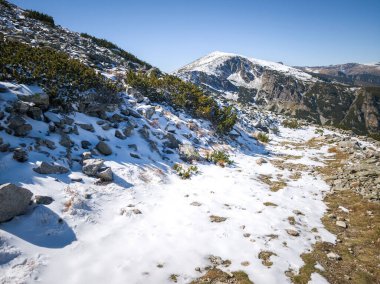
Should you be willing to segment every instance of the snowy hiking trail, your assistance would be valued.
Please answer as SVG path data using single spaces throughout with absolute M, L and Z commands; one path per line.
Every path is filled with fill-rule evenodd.
M 68 218 L 67 223 L 74 228 L 77 240 L 70 245 L 59 249 L 43 249 L 39 251 L 45 256 L 46 266 L 42 268 L 38 280 L 43 283 L 167 283 L 171 274 L 177 275 L 178 283 L 186 283 L 202 275 L 194 268 L 210 266 L 209 255 L 217 256 L 232 262 L 229 267 L 220 266 L 223 270 L 230 271 L 244 270 L 254 283 L 285 283 L 289 281 L 284 272 L 290 269 L 296 270 L 303 265 L 299 256 L 305 251 L 319 238 L 329 241 L 334 241 L 334 237 L 324 229 L 320 220 L 326 208 L 322 201 L 322 192 L 328 190 L 327 185 L 317 177 L 304 172 L 298 180 L 287 179 L 292 172 L 274 167 L 270 162 L 259 165 L 255 162 L 262 156 L 251 156 L 237 153 L 232 157 L 235 162 L 234 166 L 223 168 L 213 165 L 199 165 L 200 173 L 189 180 L 182 180 L 173 175 L 161 179 L 157 178 L 126 189 L 113 184 L 102 186 L 89 186 L 96 189 L 90 203 L 91 210 L 84 216 L 73 215 Z M 299 155 L 303 158 L 292 162 L 313 165 L 319 164 L 309 158 L 327 153 L 307 148 L 303 151 L 286 149 L 280 144 L 287 140 L 294 142 L 296 136 L 303 137 L 304 141 L 312 137 L 312 129 L 291 131 L 282 128 L 282 135 L 290 137 L 277 138 L 269 143 L 268 148 L 271 152 L 271 159 L 277 159 L 283 155 Z M 274 192 L 270 191 L 269 186 L 259 180 L 260 174 L 276 176 L 280 175 L 287 180 L 286 187 Z M 261 251 L 269 251 L 274 253 L 269 260 L 274 264 L 269 268 L 257 257 Z M 228 218 L 222 222 L 210 222 L 210 215 Z M 125 168 L 119 167 L 114 174 L 124 176 L 130 172 Z M 292 236 L 287 233 L 287 228 L 299 232 L 299 236 Z M 76 191 L 83 190 L 82 185 L 75 185 L 71 190 Z M 288 219 L 292 215 L 295 219 L 295 225 L 290 225 Z M 294 210 L 300 211 L 303 215 L 295 215 Z M 317 233 L 312 232 L 312 228 L 317 228 Z M 125 208 L 124 215 L 119 213 Z M 158 174 L 152 172 L 152 177 Z

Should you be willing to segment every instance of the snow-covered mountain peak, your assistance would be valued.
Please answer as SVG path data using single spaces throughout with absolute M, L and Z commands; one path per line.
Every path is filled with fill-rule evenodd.
M 276 71 L 290 76 L 294 76 L 299 79 L 304 80 L 309 80 L 313 78 L 310 74 L 292 67 L 275 62 L 268 61 L 244 56 L 232 53 L 223 52 L 219 51 L 215 51 L 187 65 L 174 72 L 176 74 L 185 72 L 189 72 L 194 71 L 203 72 L 209 75 L 220 75 L 224 72 L 220 69 L 224 69 L 225 65 L 231 65 L 235 66 L 239 64 L 240 68 L 233 68 L 229 71 L 236 73 L 242 71 L 241 69 L 245 69 L 246 72 L 252 72 L 254 68 L 258 71 L 266 69 Z M 228 75 L 233 75 L 232 73 Z M 245 85 L 244 83 L 241 85 Z

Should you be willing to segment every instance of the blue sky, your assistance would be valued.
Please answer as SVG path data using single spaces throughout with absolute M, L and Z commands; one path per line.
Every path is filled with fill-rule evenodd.
M 266 60 L 281 61 L 289 65 L 325 65 L 352 62 L 367 63 L 380 61 L 380 0 L 374 0 L 210 0 L 140 0 L 136 1 L 128 0 L 9 0 L 21 7 L 41 11 L 54 17 L 56 23 L 75 31 L 84 32 L 110 40 L 142 59 L 168 72 L 172 71 L 198 58 L 216 50 L 235 53 Z

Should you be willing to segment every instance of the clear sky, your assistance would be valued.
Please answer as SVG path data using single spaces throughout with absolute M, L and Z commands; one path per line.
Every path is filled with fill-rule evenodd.
M 305 65 L 309 66 L 334 64 L 352 62 L 367 63 L 380 62 L 380 0 L 198 0 L 34 0 L 9 0 L 21 7 L 41 11 L 54 17 L 56 23 L 75 31 L 84 32 L 107 39 L 164 71 L 170 72 L 215 50 L 235 53 L 266 60 L 281 61 L 288 65 Z

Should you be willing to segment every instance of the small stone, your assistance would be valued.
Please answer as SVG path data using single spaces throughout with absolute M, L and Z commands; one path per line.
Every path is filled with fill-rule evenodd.
M 244 266 L 249 266 L 250 264 L 250 262 L 248 261 L 245 261 L 241 262 L 241 265 Z
M 299 237 L 299 232 L 293 229 L 287 229 L 286 231 L 289 235 L 297 237 L 298 235 Z
M 211 222 L 215 222 L 218 223 L 226 221 L 227 219 L 226 217 L 222 217 L 214 215 L 212 215 L 209 217 Z
M 130 153 L 130 155 L 132 158 L 139 159 L 141 158 L 138 154 L 134 153 Z
M 40 204 L 47 205 L 51 204 L 54 200 L 52 197 L 48 196 L 36 195 L 34 199 L 36 204 Z
M 259 165 L 261 165 L 268 162 L 263 158 L 258 158 L 260 159 L 256 160 L 256 163 Z
M 329 252 L 327 255 L 328 258 L 334 260 L 341 260 L 341 256 L 333 252 Z
M 82 141 L 81 142 L 81 147 L 84 149 L 89 149 L 89 148 L 91 145 L 92 144 L 88 141 L 84 140 Z
M 191 203 L 190 204 L 190 205 L 195 206 L 199 206 L 203 205 L 199 202 L 195 201 Z
M 107 181 L 106 182 L 114 180 L 113 179 L 113 173 L 111 169 L 112 168 L 106 168 L 105 170 L 101 171 L 100 171 L 95 175 L 103 181 Z
M 244 233 L 243 236 L 246 238 L 248 238 L 252 235 L 249 233 Z
M 26 162 L 28 159 L 28 155 L 27 151 L 22 148 L 16 148 L 13 153 L 13 159 L 19 162 Z
M 347 224 L 343 221 L 336 221 L 336 225 L 343 228 L 347 228 Z

